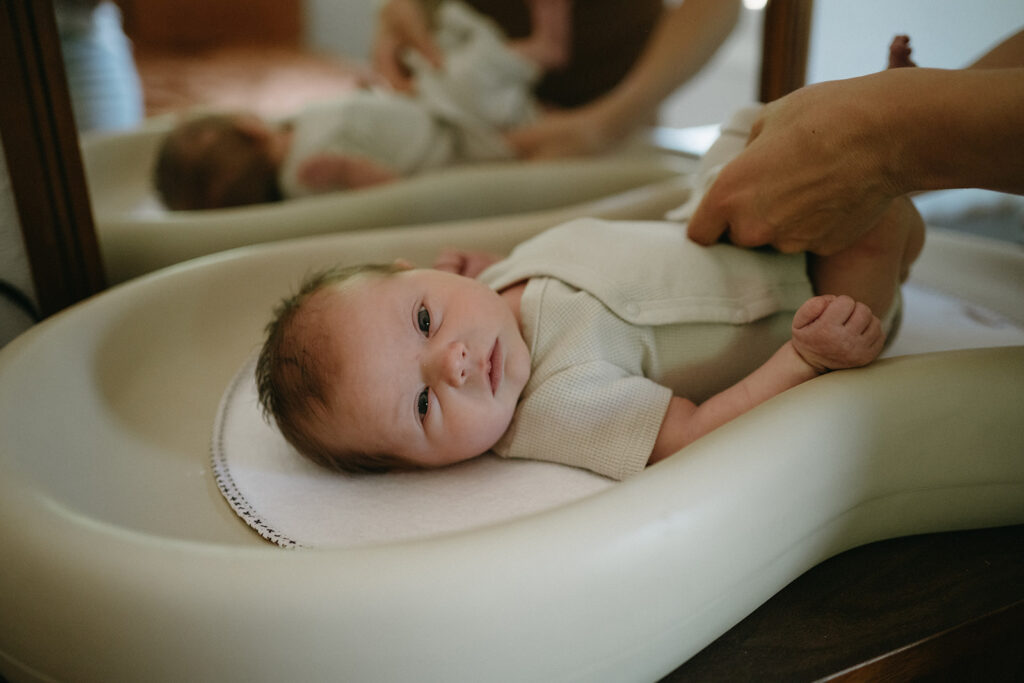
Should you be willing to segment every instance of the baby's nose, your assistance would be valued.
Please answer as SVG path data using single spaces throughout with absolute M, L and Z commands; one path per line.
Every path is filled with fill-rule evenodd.
M 437 355 L 435 365 L 441 381 L 456 387 L 462 386 L 466 380 L 468 368 L 468 350 L 462 342 L 454 341 L 442 348 Z

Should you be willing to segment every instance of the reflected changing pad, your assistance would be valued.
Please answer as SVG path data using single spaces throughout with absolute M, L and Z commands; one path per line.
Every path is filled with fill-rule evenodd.
M 213 471 L 219 488 L 237 514 L 264 538 L 285 547 L 329 548 L 411 539 L 479 527 L 549 509 L 603 490 L 616 482 L 582 470 L 548 463 L 485 456 L 440 470 L 382 475 L 352 475 L 330 472 L 302 458 L 260 414 L 253 371 L 255 358 L 240 368 L 221 400 L 212 441 Z M 904 286 L 904 315 L 901 331 L 885 353 L 887 357 L 935 351 L 1024 344 L 1024 330 L 1006 317 L 975 304 L 912 283 Z

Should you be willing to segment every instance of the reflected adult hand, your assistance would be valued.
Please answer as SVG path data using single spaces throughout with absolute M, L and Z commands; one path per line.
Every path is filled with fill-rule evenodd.
M 802 88 L 766 106 L 752 129 L 747 146 L 741 154 L 724 167 L 695 212 L 687 230 L 690 238 L 701 244 L 712 244 L 724 236 L 739 246 L 771 245 L 783 252 L 809 251 L 821 255 L 830 255 L 850 245 L 874 225 L 901 190 L 887 175 L 887 152 L 897 147 L 887 138 L 889 129 L 877 121 L 881 113 L 873 106 L 872 94 L 858 78 L 846 81 L 822 83 Z
M 592 105 L 573 110 L 547 113 L 534 123 L 509 131 L 506 135 L 506 140 L 518 157 L 526 159 L 536 159 L 587 155 L 603 152 L 619 141 L 622 136 L 611 132 L 597 106 Z
M 371 52 L 371 60 L 374 68 L 392 87 L 399 91 L 408 92 L 413 89 L 411 74 L 403 62 L 402 57 L 405 51 L 409 49 L 418 50 L 431 64 L 439 68 L 442 64 L 441 52 L 432 38 L 429 23 L 425 12 L 420 3 L 415 0 L 388 0 L 379 11 Z

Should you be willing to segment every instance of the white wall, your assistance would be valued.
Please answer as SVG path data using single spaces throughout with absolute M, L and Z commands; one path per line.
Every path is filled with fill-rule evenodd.
M 968 64 L 1004 38 L 1024 28 L 1024 1 L 1012 0 L 815 0 L 812 32 L 808 62 L 808 83 L 858 76 L 885 68 L 891 39 L 901 33 L 910 35 L 914 61 L 921 65 L 942 68 L 958 68 Z M 738 27 L 705 70 L 666 101 L 662 109 L 662 120 L 666 125 L 685 126 L 718 122 L 736 107 L 757 98 L 762 38 L 762 12 L 744 9 Z
M 886 66 L 889 43 L 896 34 L 907 34 L 911 37 L 912 57 L 918 65 L 939 68 L 959 68 L 965 66 L 1001 40 L 1024 27 L 1024 3 L 1019 0 L 841 0 L 815 0 L 808 70 L 809 83 L 851 77 L 879 70 Z
M 663 125 L 681 127 L 719 123 L 738 108 L 756 101 L 758 97 L 762 39 L 763 11 L 743 9 L 736 28 L 705 68 L 666 100 L 661 109 L 660 121 Z

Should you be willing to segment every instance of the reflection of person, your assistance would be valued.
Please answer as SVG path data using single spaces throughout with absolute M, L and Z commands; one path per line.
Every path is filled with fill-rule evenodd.
M 747 149 L 720 172 L 689 224 L 689 237 L 702 244 L 711 244 L 724 235 L 735 244 L 747 246 L 770 244 L 785 252 L 808 251 L 829 255 L 859 240 L 895 199 L 914 191 L 974 187 L 1024 194 L 1024 120 L 1024 34 L 1023 30 L 998 45 L 969 68 L 961 70 L 901 68 L 847 80 L 821 83 L 804 87 L 768 105 L 754 127 Z
M 494 24 L 459 2 L 445 2 L 438 8 L 435 38 L 446 55 L 444 70 L 436 70 L 416 54 L 408 57 L 417 74 L 418 95 L 364 90 L 312 105 L 282 124 L 266 122 L 252 115 L 213 114 L 186 121 L 169 134 L 159 151 L 155 177 L 156 186 L 166 205 L 173 209 L 198 209 L 241 205 L 373 185 L 459 161 L 477 161 L 507 158 L 513 155 L 499 131 L 536 117 L 536 105 L 530 90 L 541 71 L 564 61 L 568 42 L 568 0 L 536 0 L 533 32 L 525 39 L 506 41 Z
M 531 124 L 509 132 L 508 141 L 523 157 L 552 157 L 599 152 L 618 142 L 639 126 L 652 121 L 662 100 L 702 68 L 733 29 L 739 14 L 738 0 L 690 0 L 666 9 L 660 0 L 581 0 L 573 4 L 573 46 L 568 63 L 561 69 L 552 70 L 538 88 L 538 96 L 546 103 L 566 109 L 550 113 Z M 436 47 L 431 44 L 419 3 L 428 0 L 390 0 L 382 8 L 374 43 L 373 60 L 376 69 L 398 87 L 409 86 L 398 56 L 407 48 L 415 49 L 439 63 Z M 471 0 L 473 4 L 508 26 L 523 25 L 521 3 L 491 0 Z
M 477 254 L 447 253 L 438 260 L 439 270 L 413 270 L 407 264 L 326 271 L 278 307 L 258 363 L 257 378 L 262 403 L 290 443 L 313 460 L 336 469 L 363 471 L 439 466 L 471 458 L 491 449 L 503 456 L 537 458 L 585 468 L 617 479 L 628 477 L 780 392 L 830 370 L 862 366 L 877 357 L 898 313 L 898 282 L 919 250 L 923 224 L 911 210 L 891 213 L 874 238 L 903 241 L 903 260 L 884 262 L 891 272 L 881 272 L 872 252 L 855 249 L 807 269 L 805 257 L 739 249 L 726 245 L 706 250 L 687 240 L 679 223 L 577 220 L 542 233 L 472 278 L 488 261 Z
M 117 6 L 108 0 L 55 0 L 54 6 L 67 80 L 77 127 L 80 131 L 128 129 L 139 125 L 143 118 L 143 102 L 141 85 L 134 61 L 130 42 L 122 30 L 121 15 Z

